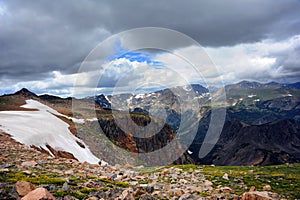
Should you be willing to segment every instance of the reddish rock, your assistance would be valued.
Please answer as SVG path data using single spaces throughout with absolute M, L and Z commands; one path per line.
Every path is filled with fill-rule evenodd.
M 38 147 L 34 145 L 30 145 L 30 147 L 40 152 L 48 155 L 51 156 L 51 153 L 50 155 L 49 151 L 46 150 L 42 147 Z
M 226 187 L 221 187 L 220 190 L 225 193 L 229 193 L 233 191 L 232 190 L 230 187 L 224 186 Z
M 179 189 L 176 191 L 176 195 L 179 197 L 181 197 L 184 193 L 184 191 L 180 189 Z
M 44 188 L 38 188 L 30 192 L 25 196 L 20 200 L 55 200 L 55 198 L 49 191 Z
M 270 192 L 262 191 L 264 192 L 255 191 L 253 192 L 247 192 L 243 194 L 242 199 L 243 200 L 278 200 L 280 199 L 278 194 Z
M 249 191 L 249 192 L 253 192 L 256 191 L 256 187 L 255 186 L 251 186 L 250 190 Z
M 265 185 L 263 188 L 263 190 L 268 191 L 272 190 L 271 186 L 269 185 Z
M 56 158 L 61 158 L 59 157 L 63 158 L 72 159 L 78 161 L 77 157 L 76 159 L 75 156 L 73 154 L 65 151 L 58 151 L 51 147 L 50 145 L 46 144 L 46 146 L 50 151 Z
M 16 188 L 18 194 L 20 194 L 18 195 L 22 197 L 26 195 L 33 190 L 37 188 L 32 184 L 28 182 L 23 181 L 19 181 L 16 184 Z
M 127 163 L 123 166 L 128 169 L 133 169 L 134 167 L 134 166 L 128 163 Z
M 132 194 L 129 190 L 124 190 L 121 195 L 116 199 L 121 200 L 129 200 L 134 199 L 134 198 Z
M 137 197 L 143 195 L 141 194 L 145 194 L 145 191 L 139 188 L 134 192 L 133 196 L 134 194 L 134 197 Z
M 21 162 L 21 166 L 26 167 L 33 167 L 37 165 L 37 163 L 36 162 L 32 160 L 33 161 L 26 161 L 22 163 Z
M 170 170 L 169 169 L 165 169 L 159 174 L 164 175 L 170 174 Z

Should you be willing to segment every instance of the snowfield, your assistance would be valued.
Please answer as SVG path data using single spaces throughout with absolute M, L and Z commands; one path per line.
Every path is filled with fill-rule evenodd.
M 94 164 L 98 163 L 99 159 L 95 156 L 92 153 L 84 142 L 79 139 L 72 134 L 68 129 L 69 125 L 52 114 L 64 116 L 53 109 L 37 101 L 33 100 L 26 100 L 26 104 L 21 107 L 28 108 L 34 108 L 39 110 L 37 111 L 0 111 L 0 129 L 12 135 L 15 140 L 29 146 L 34 145 L 38 147 L 42 147 L 47 150 L 46 144 L 48 144 L 57 150 L 60 150 L 72 153 L 79 161 L 83 162 L 85 161 Z M 79 146 L 76 141 L 78 141 L 85 145 L 85 149 Z M 77 121 L 81 122 L 80 120 Z

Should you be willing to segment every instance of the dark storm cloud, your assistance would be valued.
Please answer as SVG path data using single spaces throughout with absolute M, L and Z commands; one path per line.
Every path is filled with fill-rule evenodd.
M 300 3 L 296 0 L 244 0 L 240 1 L 232 0 L 220 1 L 216 0 L 202 1 L 195 0 L 187 1 L 174 0 L 170 1 L 163 0 L 157 1 L 135 1 L 131 0 L 115 1 L 108 0 L 100 1 L 28 1 L 0 1 L 0 79 L 21 81 L 42 79 L 55 70 L 68 74 L 76 72 L 81 62 L 92 48 L 108 36 L 131 28 L 150 26 L 156 26 L 174 29 L 194 38 L 202 45 L 215 47 L 222 46 L 229 46 L 241 43 L 253 42 L 268 39 L 281 40 L 300 33 Z
M 251 42 L 260 40 L 268 37 L 279 38 L 284 38 L 299 33 L 300 29 L 299 24 L 299 19 L 300 15 L 299 11 L 300 7 L 299 1 L 293 0 L 281 0 L 277 1 L 269 0 L 244 0 L 238 1 L 232 0 L 214 1 L 181 1 L 149 1 L 139 4 L 135 1 L 123 1 L 115 5 L 111 5 L 112 9 L 111 18 L 113 22 L 112 30 L 115 32 L 129 28 L 144 26 L 161 26 L 174 29 L 182 32 L 192 37 L 205 46 L 214 46 L 231 45 L 243 42 Z
M 20 2 L 9 1 L 1 5 L 5 7 L 4 13 L 0 16 L 0 61 L 0 76 L 12 77 L 14 78 L 26 76 L 28 74 L 32 75 L 31 79 L 35 80 L 47 76 L 47 72 L 57 70 L 69 73 L 76 72 L 80 63 L 91 49 L 99 42 L 110 34 L 103 26 L 100 22 L 97 26 L 91 22 L 94 16 L 90 16 L 89 12 L 80 10 L 80 5 L 76 4 L 56 3 L 51 3 L 47 1 L 28 1 Z
M 272 54 L 269 56 L 275 57 L 276 61 L 272 67 L 272 71 L 276 71 L 277 73 L 275 78 L 282 82 L 299 82 L 300 78 L 300 61 L 299 57 L 300 53 L 300 36 L 294 38 L 293 45 L 286 49 Z

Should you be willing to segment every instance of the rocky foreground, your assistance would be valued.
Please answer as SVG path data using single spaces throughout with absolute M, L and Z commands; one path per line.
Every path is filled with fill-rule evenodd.
M 282 185 L 283 188 L 289 188 L 293 191 L 288 191 L 277 194 L 273 189 L 272 184 L 279 186 L 280 183 L 287 183 L 283 181 L 278 184 L 275 180 L 282 178 L 277 174 L 273 183 L 271 179 L 264 181 L 258 177 L 257 173 L 253 170 L 241 171 L 237 172 L 217 170 L 217 167 L 212 166 L 204 167 L 206 166 L 185 165 L 164 167 L 146 168 L 142 166 L 138 167 L 134 167 L 129 165 L 123 166 L 118 165 L 112 166 L 104 166 L 79 162 L 75 160 L 62 158 L 54 158 L 16 142 L 6 133 L 0 132 L 0 199 L 44 200 L 61 199 L 66 200 L 87 199 L 91 200 L 102 199 L 139 199 L 143 200 L 166 199 L 235 199 L 294 199 L 299 198 L 298 191 L 292 187 L 298 187 L 295 181 L 299 181 L 291 176 L 290 186 L 286 185 Z M 254 180 L 248 180 L 250 174 Z M 300 168 L 295 169 L 290 165 L 291 170 L 297 170 Z

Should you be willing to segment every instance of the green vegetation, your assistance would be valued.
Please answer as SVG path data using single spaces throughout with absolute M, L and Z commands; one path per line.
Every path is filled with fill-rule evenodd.
M 263 187 L 266 185 L 270 185 L 272 189 L 271 191 L 280 194 L 282 198 L 291 199 L 300 199 L 300 162 L 299 164 L 295 164 L 272 166 L 219 166 L 197 165 L 190 164 L 184 165 L 175 165 L 163 167 L 146 167 L 141 169 L 140 172 L 144 174 L 148 174 L 162 171 L 169 168 L 177 168 L 182 170 L 182 173 L 185 172 L 191 173 L 197 171 L 205 176 L 205 178 L 213 183 L 213 187 L 216 188 L 220 186 L 227 186 L 231 188 L 234 194 L 241 195 L 245 192 L 249 191 L 250 187 L 255 186 L 258 191 L 263 191 Z M 88 187 L 84 187 L 78 188 L 78 184 L 85 183 L 89 181 L 99 181 L 103 183 L 103 190 L 106 191 L 110 188 L 127 188 L 131 186 L 126 182 L 115 182 L 108 178 L 101 178 L 89 177 L 82 179 L 83 178 L 73 176 L 69 178 L 69 183 L 70 189 L 67 191 L 61 190 L 53 191 L 54 196 L 61 197 L 68 195 L 81 199 L 86 198 L 91 192 L 97 192 L 97 189 Z M 34 175 L 29 175 L 23 172 L 14 171 L 0 172 L 0 182 L 14 183 L 18 181 L 27 181 L 36 185 L 47 184 L 62 186 L 66 181 L 66 180 L 55 173 L 51 173 L 43 171 L 36 171 Z M 204 192 L 198 194 L 203 197 L 209 196 L 211 194 Z M 149 184 L 151 180 L 143 180 L 138 183 Z M 229 180 L 224 179 L 223 176 L 226 172 L 228 174 Z M 168 182 L 170 180 L 163 180 Z
M 228 99 L 231 98 L 237 99 L 242 98 L 247 101 L 247 100 L 252 101 L 255 99 L 259 98 L 262 101 L 283 97 L 283 95 L 289 93 L 293 95 L 294 96 L 299 97 L 300 95 L 300 91 L 295 89 L 280 88 L 276 89 L 270 88 L 257 88 L 253 89 L 247 88 L 236 88 L 231 92 L 227 92 L 227 97 Z M 249 96 L 250 94 L 257 95 L 253 98 L 248 98 L 248 94 Z
M 115 185 L 119 187 L 125 188 L 129 187 L 129 183 L 125 182 L 116 182 Z
M 206 192 L 202 192 L 199 194 L 201 197 L 205 197 L 210 196 L 210 194 Z
M 43 184 L 47 184 L 64 185 L 62 184 L 66 181 L 62 178 L 58 178 L 56 174 L 48 175 L 41 174 L 38 176 L 29 176 L 27 175 L 23 172 L 17 172 L 13 171 L 7 173 L 1 174 L 0 178 L 0 182 L 5 182 L 14 183 L 18 181 L 27 181 L 34 184 L 38 185 Z
M 202 166 L 203 172 L 208 179 L 213 182 L 215 186 L 219 185 L 228 186 L 234 190 L 236 194 L 241 195 L 242 193 L 248 191 L 239 186 L 246 185 L 248 189 L 252 186 L 256 186 L 257 190 L 263 190 L 264 185 L 269 185 L 272 187 L 272 191 L 281 195 L 289 199 L 296 199 L 300 198 L 300 164 L 294 164 L 292 165 L 266 166 L 220 166 L 216 167 L 208 166 Z M 221 177 L 226 173 L 229 175 L 229 180 L 226 180 Z
M 283 198 L 292 199 L 300 199 L 300 163 L 296 164 L 285 165 L 269 166 L 220 166 L 198 165 L 189 164 L 183 165 L 175 165 L 163 167 L 147 167 L 139 171 L 142 173 L 146 174 L 163 171 L 166 168 L 177 168 L 182 169 L 183 172 L 190 172 L 194 170 L 198 170 L 203 173 L 207 180 L 211 181 L 215 188 L 220 185 L 223 186 L 227 186 L 233 189 L 234 194 L 241 195 L 245 192 L 249 191 L 251 186 L 255 186 L 257 190 L 262 191 L 265 185 L 270 185 L 272 188 L 272 192 L 280 194 Z M 229 180 L 224 179 L 222 178 L 225 173 L 228 173 Z M 210 194 L 205 193 L 198 194 L 204 197 Z
M 83 193 L 80 191 L 75 192 L 71 192 L 60 190 L 56 191 L 54 193 L 55 198 L 56 197 L 63 197 L 69 195 L 81 200 L 87 197 L 88 197 L 88 193 Z
M 13 110 L 33 110 L 31 109 L 20 108 L 20 106 L 25 104 L 26 103 L 24 99 L 18 98 L 17 98 L 14 96 L 1 96 L 0 99 L 0 111 Z

